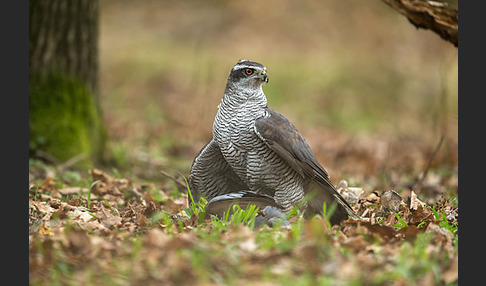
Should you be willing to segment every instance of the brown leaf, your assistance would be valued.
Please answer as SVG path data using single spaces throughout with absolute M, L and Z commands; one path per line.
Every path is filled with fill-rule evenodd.
M 423 205 L 418 205 L 416 210 L 412 209 L 410 210 L 409 221 L 410 219 L 410 224 L 418 224 L 425 221 L 426 222 L 430 222 L 435 220 L 432 210 L 429 208 L 421 206 Z
M 383 238 L 388 240 L 394 238 L 396 232 L 394 228 L 392 227 L 375 224 L 371 224 L 366 222 L 363 222 L 364 226 L 374 235 L 378 235 Z
M 388 215 L 388 216 L 382 224 L 384 226 L 392 227 L 394 226 L 396 222 L 396 218 L 395 213 L 392 213 Z
M 101 181 L 94 185 L 92 189 L 95 194 L 101 196 L 108 194 L 116 196 L 121 196 L 123 193 L 123 191 L 128 189 L 131 187 L 131 183 L 128 179 L 120 178 L 122 179 L 113 178 L 102 171 L 98 169 L 93 169 L 90 171 L 94 181 L 99 180 Z
M 363 188 L 355 187 L 350 187 L 348 186 L 348 182 L 345 180 L 340 180 L 336 186 L 336 190 L 341 194 L 348 203 L 352 203 L 353 204 L 358 202 L 361 196 L 364 192 Z
M 114 226 L 120 225 L 122 221 L 121 217 L 117 215 L 114 215 L 111 210 L 107 209 L 102 205 L 101 204 L 100 212 L 99 210 L 98 216 L 101 220 L 101 221 L 107 228 L 111 228 Z
M 44 202 L 29 200 L 29 218 L 34 219 L 34 218 L 39 219 L 43 219 L 41 220 L 46 221 L 50 220 L 51 216 L 55 211 L 55 209 L 51 207 L 48 203 Z
M 94 181 L 99 180 L 102 182 L 107 183 L 111 183 L 112 179 L 111 177 L 102 171 L 98 169 L 94 169 L 90 170 L 92 177 Z
M 45 190 L 50 191 L 52 191 L 57 190 L 57 186 L 56 188 L 57 183 L 50 177 L 48 177 L 42 182 L 40 187 Z
M 141 227 L 145 227 L 148 223 L 147 218 L 145 215 L 141 215 L 137 216 L 137 225 Z
M 179 203 L 179 204 L 173 201 L 173 200 L 169 198 L 164 202 L 162 203 L 168 210 L 171 214 L 176 214 L 180 212 L 183 208 L 183 205 Z
M 351 236 L 358 234 L 366 234 L 374 236 L 378 236 L 386 240 L 394 239 L 396 232 L 393 227 L 370 223 L 370 222 L 354 220 L 347 220 L 342 223 L 344 227 L 343 231 L 346 235 Z
M 414 240 L 417 236 L 417 234 L 423 229 L 420 229 L 414 225 L 409 225 L 411 226 L 404 227 L 398 230 L 397 235 L 399 238 L 403 238 L 406 240 Z
M 411 192 L 410 203 L 410 209 L 415 210 L 417 210 L 420 206 L 424 208 L 428 205 L 427 204 L 423 202 L 419 199 L 418 198 L 417 194 L 413 191 Z
M 88 212 L 83 209 L 79 208 L 72 212 L 72 219 L 74 220 L 78 220 L 84 222 L 88 222 L 96 219 Z
M 194 213 L 193 213 L 190 218 L 189 220 L 185 220 L 183 221 L 184 225 L 185 228 L 189 228 L 196 227 L 198 222 L 198 215 L 197 215 Z
M 108 193 L 109 191 L 108 186 L 109 185 L 105 182 L 100 181 L 92 187 L 93 193 L 101 197 Z
M 148 192 L 144 192 L 142 196 L 142 197 L 146 204 L 150 204 L 152 203 L 156 205 L 158 205 L 158 202 L 154 200 L 152 195 Z
M 147 217 L 151 217 L 159 208 L 159 203 L 152 199 L 150 200 L 145 201 L 144 208 L 142 214 Z M 147 194 L 146 192 L 145 194 Z
M 393 190 L 388 190 L 383 193 L 380 197 L 380 201 L 382 206 L 385 211 L 391 211 L 396 213 L 399 212 L 402 200 L 401 196 L 395 191 Z
M 87 204 L 87 200 L 85 198 L 81 197 L 75 197 L 70 199 L 69 199 L 67 203 L 68 204 L 75 207 L 82 206 L 86 206 Z
M 59 193 L 63 195 L 77 194 L 81 192 L 83 193 L 87 193 L 89 190 L 88 188 L 74 187 L 70 187 L 66 188 L 63 188 L 58 190 Z

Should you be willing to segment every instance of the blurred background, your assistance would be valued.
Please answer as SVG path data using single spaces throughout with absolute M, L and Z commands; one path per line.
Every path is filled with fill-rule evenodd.
M 157 170 L 176 171 L 188 176 L 192 161 L 202 147 L 210 140 L 213 120 L 223 93 L 229 72 L 238 60 L 244 58 L 259 62 L 266 66 L 271 81 L 264 88 L 269 107 L 283 113 L 302 133 L 335 184 L 342 178 L 359 184 L 367 181 L 393 188 L 403 174 L 415 178 L 429 165 L 439 172 L 457 172 L 458 116 L 458 49 L 431 31 L 416 28 L 404 17 L 381 1 L 293 1 L 287 0 L 245 1 L 138 1 L 100 0 L 99 76 L 100 100 L 114 162 L 122 170 L 130 170 L 132 174 L 148 178 L 160 176 Z M 444 138 L 436 155 L 430 160 L 442 136 Z

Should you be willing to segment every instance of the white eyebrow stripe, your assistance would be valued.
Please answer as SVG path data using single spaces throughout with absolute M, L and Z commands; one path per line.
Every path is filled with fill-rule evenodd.
M 238 64 L 231 70 L 234 71 L 238 69 L 247 68 L 258 69 L 262 68 L 260 66 L 250 65 L 244 65 Z M 264 68 L 262 69 L 266 71 L 266 67 L 262 67 Z

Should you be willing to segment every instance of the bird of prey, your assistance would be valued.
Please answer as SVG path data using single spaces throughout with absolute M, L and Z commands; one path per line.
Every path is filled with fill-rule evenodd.
M 276 204 L 284 211 L 288 211 L 294 206 L 303 206 L 305 218 L 323 213 L 323 202 L 329 208 L 333 203 L 337 206 L 329 221 L 334 225 L 349 217 L 359 218 L 343 197 L 337 192 L 326 171 L 319 162 L 308 144 L 293 124 L 281 114 L 269 108 L 262 87 L 269 79 L 265 66 L 257 62 L 246 60 L 239 60 L 229 73 L 224 95 L 218 109 L 212 128 L 213 138 L 202 149 L 196 157 L 191 167 L 189 183 L 192 196 L 197 202 L 200 194 L 204 195 L 209 201 L 218 196 L 247 190 L 273 198 Z

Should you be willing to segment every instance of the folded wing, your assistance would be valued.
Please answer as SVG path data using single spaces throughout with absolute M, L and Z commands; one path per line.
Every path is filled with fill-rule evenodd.
M 341 206 L 345 208 L 348 214 L 357 219 L 357 216 L 349 205 L 342 196 L 338 193 L 329 179 L 329 176 L 325 169 L 321 166 L 312 150 L 303 137 L 291 122 L 281 114 L 267 107 L 267 115 L 257 119 L 255 122 L 254 130 L 258 137 L 262 140 L 273 150 L 277 153 L 296 171 L 302 176 L 311 180 L 321 186 L 321 191 L 326 191 L 336 199 Z

